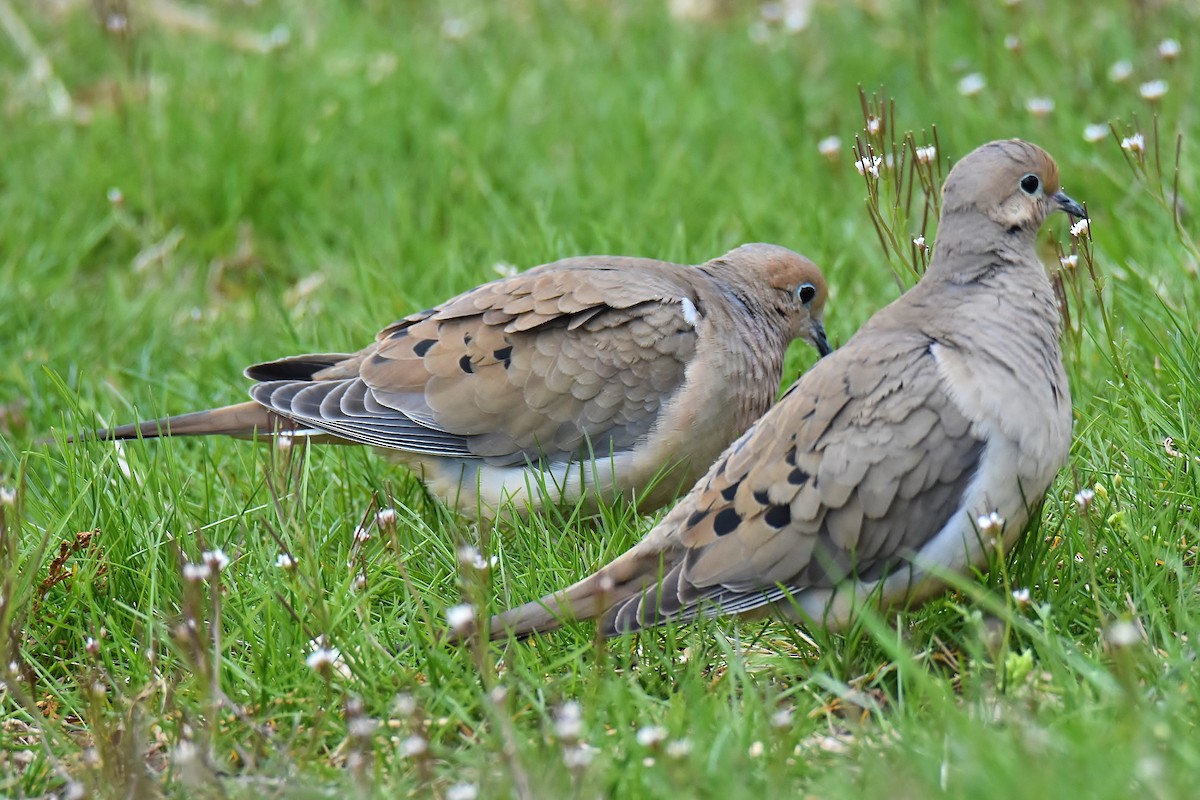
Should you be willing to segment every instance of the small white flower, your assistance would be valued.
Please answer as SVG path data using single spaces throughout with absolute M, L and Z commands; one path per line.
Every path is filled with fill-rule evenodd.
M 197 582 L 205 580 L 210 577 L 211 569 L 207 563 L 185 563 L 182 568 L 182 574 L 185 580 L 192 582 Z
M 353 578 L 352 587 L 355 591 L 362 591 L 366 589 L 368 585 L 368 581 L 367 577 L 364 573 L 360 573 Z
M 668 732 L 664 726 L 653 725 L 641 728 L 637 731 L 636 738 L 638 744 L 644 747 L 651 748 L 656 747 L 666 740 Z
M 448 16 L 443 20 L 442 29 L 442 33 L 445 38 L 451 41 L 459 41 L 465 38 L 470 32 L 470 25 L 466 20 L 460 17 L 452 16 Z
M 1033 97 L 1026 101 L 1026 109 L 1032 114 L 1039 117 L 1045 116 L 1054 111 L 1055 103 L 1053 99 L 1048 97 Z
M 1181 49 L 1179 41 L 1172 38 L 1161 40 L 1157 47 L 1157 52 L 1160 58 L 1166 61 L 1172 61 L 1180 55 Z
M 498 565 L 499 561 L 498 556 L 492 556 L 485 560 L 476 548 L 469 545 L 464 545 L 457 550 L 457 555 L 460 566 L 480 572 L 486 572 L 490 569 Z
M 1012 590 L 1012 596 L 1017 605 L 1021 607 L 1027 606 L 1030 601 L 1030 590 L 1027 588 L 1021 588 Z
M 855 162 L 855 167 L 861 175 L 865 175 L 869 173 L 872 177 L 879 177 L 879 169 L 883 162 L 883 158 L 878 156 L 867 156 Z
M 691 753 L 692 749 L 692 743 L 686 738 L 669 741 L 665 748 L 665 752 L 668 757 L 674 759 L 680 759 L 685 757 Z
M 369 526 L 365 525 L 360 525 L 355 528 L 353 535 L 353 540 L 359 544 L 363 544 L 371 539 L 371 532 Z
M 111 205 L 118 206 L 123 205 L 124 201 L 124 197 L 122 191 L 117 187 L 112 187 L 107 190 L 106 196 L 108 201 Z
M 396 525 L 398 518 L 398 513 L 394 508 L 389 507 L 378 510 L 375 517 L 376 525 L 382 530 L 388 530 L 392 528 Z
M 816 146 L 820 155 L 829 160 L 834 160 L 840 155 L 842 146 L 841 139 L 835 135 L 831 135 L 820 140 Z
M 347 734 L 351 737 L 359 739 L 370 739 L 377 727 L 377 721 L 369 717 L 361 716 L 351 720 L 347 726 Z
M 420 756 L 426 753 L 428 749 L 428 743 L 425 738 L 414 733 L 399 743 L 400 756 L 408 758 Z
M 1160 99 L 1168 92 L 1168 86 L 1165 80 L 1158 79 L 1142 83 L 1139 87 L 1139 93 L 1145 100 L 1155 101 Z
M 918 146 L 915 150 L 916 159 L 919 163 L 926 164 L 934 162 L 937 157 L 937 148 L 932 144 L 927 146 Z
M 1011 52 L 1018 52 L 1022 47 L 1022 43 L 1019 37 L 1011 34 L 1004 38 L 1004 47 Z
M 575 701 L 569 701 L 560 706 L 556 714 L 554 723 L 556 735 L 562 740 L 573 741 L 580 739 L 582 731 L 582 709 L 579 703 Z
M 772 715 L 771 722 L 772 726 L 776 728 L 787 728 L 792 725 L 794 713 L 792 709 L 788 708 L 781 708 Z
M 230 563 L 229 559 L 221 548 L 218 548 L 202 553 L 202 560 L 214 573 L 218 573 L 224 570 Z
M 1086 142 L 1093 143 L 1098 142 L 1106 138 L 1109 133 L 1109 128 L 1107 124 L 1098 123 L 1085 126 L 1083 136 Z
M 563 757 L 564 765 L 569 769 L 573 771 L 579 771 L 584 769 L 589 766 L 598 750 L 584 743 L 579 744 L 568 748 L 563 751 Z
M 927 248 L 925 237 L 922 234 L 912 240 L 914 245 L 918 251 L 925 251 Z
M 16 492 L 6 487 L 0 487 L 0 505 L 7 507 L 14 507 L 16 503 Z
M 998 534 L 1004 526 L 1005 522 L 1004 518 L 996 511 L 993 511 L 988 514 L 980 515 L 977 519 L 977 527 L 980 534 Z
M 416 700 L 411 694 L 405 693 L 401 693 L 395 697 L 392 707 L 393 713 L 399 716 L 410 717 L 416 712 L 417 708 Z
M 750 746 L 748 750 L 748 756 L 751 758 L 758 758 L 762 756 L 765 748 L 761 741 L 755 741 Z
M 287 571 L 290 571 L 296 569 L 298 563 L 296 558 L 287 553 L 282 553 L 276 557 L 275 564 L 277 568 Z
M 1090 234 L 1090 223 L 1088 219 L 1081 219 L 1071 226 L 1070 231 L 1071 236 L 1077 238 L 1081 238 Z
M 446 609 L 445 614 L 447 622 L 452 630 L 456 633 L 461 635 L 470 631 L 473 625 L 475 617 L 475 613 L 473 607 L 469 604 L 459 604 Z
M 98 641 L 90 636 L 86 638 L 85 645 L 85 651 L 90 655 L 94 656 L 98 654 L 100 649 Z
M 478 788 L 473 784 L 464 782 L 455 784 L 447 789 L 445 795 L 445 800 L 475 800 L 478 796 Z
M 122 34 L 128 31 L 128 19 L 125 15 L 117 13 L 113 13 L 108 15 L 105 22 L 105 27 L 110 33 L 117 34 Z
M 1133 74 L 1133 66 L 1131 62 L 1127 60 L 1120 60 L 1111 65 L 1108 71 L 1108 77 L 1110 81 L 1119 83 L 1128 79 Z
M 1105 639 L 1107 643 L 1115 647 L 1127 647 L 1137 644 L 1141 638 L 1138 628 L 1134 623 L 1128 620 L 1118 620 L 1109 625 L 1105 631 Z
M 306 658 L 306 665 L 313 670 L 320 672 L 332 666 L 342 659 L 340 652 L 337 648 L 332 648 L 318 647 L 309 654 Z
M 961 95 L 969 97 L 979 94 L 986 86 L 986 82 L 982 74 L 978 73 L 971 73 L 958 80 L 957 89 Z
M 1144 153 L 1146 149 L 1144 136 L 1140 133 L 1136 133 L 1131 136 L 1123 138 L 1121 142 L 1121 146 L 1123 150 L 1136 154 L 1140 154 Z
M 1093 502 L 1095 497 L 1095 491 L 1089 488 L 1084 488 L 1076 494 L 1074 499 L 1078 509 L 1081 511 L 1087 510 Z
M 1072 270 L 1077 268 L 1078 262 L 1078 255 L 1073 253 L 1065 255 L 1060 258 L 1060 264 L 1065 269 Z
M 882 127 L 882 120 L 879 118 L 872 115 L 869 115 L 866 121 L 866 132 L 869 134 L 876 134 L 880 132 Z
M 274 440 L 274 445 L 277 450 L 284 451 L 290 450 L 294 444 L 294 438 L 292 434 L 286 433 L 279 433 Z

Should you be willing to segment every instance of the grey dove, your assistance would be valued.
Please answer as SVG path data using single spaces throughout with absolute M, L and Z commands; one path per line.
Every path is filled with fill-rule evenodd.
M 844 628 L 858 605 L 872 600 L 887 608 L 917 604 L 943 589 L 942 575 L 986 566 L 988 548 L 1012 546 L 1069 453 L 1072 423 L 1071 403 L 1059 345 L 1060 321 L 1054 292 L 1034 248 L 1039 227 L 1055 209 L 1082 218 L 1085 210 L 1060 189 L 1058 167 L 1047 153 L 1030 143 L 1014 140 L 988 143 L 963 158 L 946 178 L 935 247 L 927 271 L 916 286 L 874 315 L 847 343 L 799 378 L 778 403 L 723 453 L 691 491 L 638 544 L 591 576 L 562 591 L 491 618 L 492 638 L 547 631 L 568 619 L 599 618 L 602 633 L 614 635 L 672 621 L 731 614 L 777 613 L 802 623 Z M 992 530 L 993 512 L 1003 519 L 1002 529 Z
M 642 258 L 597 256 L 564 259 L 476 287 L 432 309 L 408 316 L 382 330 L 371 345 L 357 352 L 296 356 L 249 367 L 251 402 L 97 431 L 104 439 L 213 434 L 267 438 L 282 432 L 326 442 L 367 444 L 384 449 L 417 472 L 431 492 L 469 516 L 491 516 L 508 499 L 518 508 L 633 494 L 643 510 L 658 508 L 696 480 L 723 449 L 770 406 L 779 393 L 786 349 L 795 338 L 808 341 L 824 356 L 829 350 L 822 320 L 827 285 L 815 264 L 784 247 L 752 243 L 695 267 Z

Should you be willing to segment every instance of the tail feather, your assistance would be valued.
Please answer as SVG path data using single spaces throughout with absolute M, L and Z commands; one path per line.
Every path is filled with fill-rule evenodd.
M 274 435 L 281 426 L 287 424 L 285 418 L 271 412 L 259 404 L 251 401 L 219 408 L 119 426 L 109 429 L 101 429 L 87 435 L 68 437 L 67 442 L 74 442 L 84 438 L 95 438 L 103 440 L 124 440 L 173 436 L 226 435 L 243 438 L 264 437 Z
M 644 592 L 658 581 L 661 574 L 662 552 L 640 552 L 636 547 L 599 571 L 567 588 L 492 617 L 489 623 L 488 637 L 494 641 L 511 637 L 521 639 L 560 628 L 564 622 L 585 620 L 605 616 L 611 609 Z

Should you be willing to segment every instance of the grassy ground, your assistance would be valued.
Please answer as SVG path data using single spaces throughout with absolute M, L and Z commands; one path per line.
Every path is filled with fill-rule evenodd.
M 0 795 L 1192 797 L 1200 768 L 1196 3 L 818 3 L 805 30 L 791 32 L 752 2 L 704 19 L 679 18 L 660 2 L 211 3 L 200 9 L 216 28 L 166 3 L 4 3 L 53 72 L 31 71 L 31 48 L 0 47 Z M 224 440 L 36 446 L 39 435 L 173 413 L 243 397 L 245 363 L 316 349 L 359 347 L 390 321 L 495 276 L 495 264 L 525 267 L 570 254 L 613 252 L 699 262 L 747 240 L 793 246 L 827 269 L 833 292 L 826 324 L 840 342 L 911 280 L 907 241 L 921 230 L 919 190 L 911 214 L 887 200 L 896 178 L 885 170 L 879 212 L 902 246 L 884 256 L 849 151 L 864 126 L 857 85 L 896 99 L 886 136 L 936 128 L 942 166 L 993 137 L 1027 136 L 1057 155 L 1068 190 L 1092 211 L 1093 254 L 1062 274 L 1071 301 L 1065 347 L 1076 408 L 1077 441 L 1033 531 L 1000 570 L 901 620 L 869 620 L 842 638 L 775 625 L 718 622 L 596 644 L 587 625 L 515 646 L 471 651 L 435 645 L 446 607 L 481 596 L 496 607 L 540 595 L 588 572 L 635 541 L 653 523 L 622 509 L 584 521 L 569 513 L 475 531 L 432 506 L 411 476 L 360 448 L 303 455 Z M 456 543 L 481 541 L 500 558 L 487 576 L 458 573 Z M 181 565 L 219 547 L 233 562 L 207 582 L 185 581 Z M 395 529 L 375 530 L 365 543 L 352 534 L 380 503 L 398 510 Z M 318 639 L 341 656 L 323 669 L 305 663 Z M 1048 226 L 1046 264 L 1056 268 L 1061 219 Z M 1147 152 L 1122 151 L 1119 139 L 1140 132 Z M 1085 140 L 1085 124 L 1114 124 L 1097 142 Z M 1159 41 L 1180 40 L 1175 59 L 1160 57 Z M 818 141 L 840 137 L 832 159 L 818 153 Z M 977 72 L 985 80 L 977 95 L 959 84 Z M 1113 81 L 1110 68 L 1127 60 L 1132 74 Z M 1090 506 L 1081 510 L 1074 497 L 1094 485 Z M 276 566 L 282 552 L 298 559 L 294 571 Z

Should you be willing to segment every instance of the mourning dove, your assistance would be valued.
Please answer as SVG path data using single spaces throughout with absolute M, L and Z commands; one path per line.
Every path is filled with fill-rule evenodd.
M 827 288 L 819 269 L 807 259 L 783 247 L 750 243 L 697 267 L 639 258 L 598 256 L 565 259 L 477 287 L 434 308 L 407 317 L 380 331 L 374 343 L 354 354 L 302 355 L 249 367 L 251 402 L 96 432 L 103 439 L 212 434 L 267 438 L 281 431 L 322 441 L 375 445 L 414 469 L 433 493 L 468 515 L 498 509 L 506 499 L 537 508 L 545 497 L 570 504 L 582 496 L 636 495 L 641 509 L 656 509 L 700 476 L 717 455 L 769 407 L 779 392 L 786 348 L 794 338 L 808 340 L 823 356 L 829 352 L 822 321 Z M 656 482 L 666 466 L 674 466 L 670 479 Z
M 946 179 L 936 245 L 928 270 L 916 286 L 873 316 L 845 345 L 801 376 L 770 411 L 727 449 L 684 499 L 632 549 L 572 587 L 496 616 L 490 622 L 492 638 L 546 631 L 566 620 L 599 617 L 601 631 L 609 636 L 671 621 L 775 610 L 787 618 L 836 630 L 846 625 L 855 607 L 871 598 L 886 608 L 920 603 L 944 586 L 938 576 L 986 566 L 988 548 L 1010 548 L 1068 455 L 1072 428 L 1071 403 L 1059 345 L 1060 321 L 1053 289 L 1035 251 L 1036 233 L 1055 209 L 1083 218 L 1085 209 L 1060 190 L 1058 167 L 1047 153 L 1030 143 L 1012 140 L 987 143 L 961 160 Z

